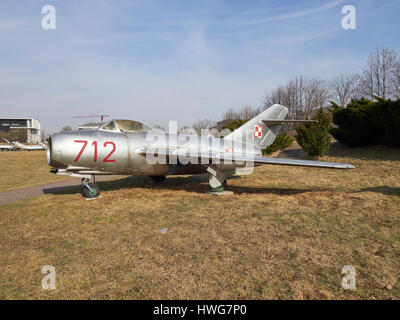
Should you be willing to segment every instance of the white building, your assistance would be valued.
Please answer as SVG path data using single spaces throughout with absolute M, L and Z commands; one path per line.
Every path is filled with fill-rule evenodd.
M 36 144 L 41 141 L 41 125 L 39 120 L 31 118 L 4 118 L 0 120 L 0 138 L 3 137 L 8 138 L 14 141 L 24 142 Z

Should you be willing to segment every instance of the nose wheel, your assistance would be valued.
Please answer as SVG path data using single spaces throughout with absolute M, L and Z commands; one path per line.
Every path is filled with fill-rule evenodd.
M 96 183 L 89 183 L 89 179 L 85 178 L 82 178 L 81 182 L 82 190 L 82 195 L 86 198 L 90 199 L 97 198 L 100 194 L 100 190 Z

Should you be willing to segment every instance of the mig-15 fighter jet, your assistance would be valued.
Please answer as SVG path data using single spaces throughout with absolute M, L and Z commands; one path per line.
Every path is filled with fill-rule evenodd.
M 0 151 L 12 151 L 17 150 L 16 147 L 9 143 L 9 141 L 7 139 L 3 138 L 4 141 L 7 142 L 7 145 L 2 144 L 1 146 L 0 144 Z
M 287 120 L 288 109 L 281 105 L 275 104 L 241 126 L 223 138 L 216 138 L 212 136 L 203 136 L 180 134 L 170 128 L 169 132 L 164 132 L 153 130 L 140 122 L 128 120 L 111 120 L 95 130 L 87 131 L 72 131 L 52 134 L 49 139 L 47 149 L 47 160 L 52 173 L 81 178 L 83 195 L 87 198 L 99 197 L 100 189 L 95 183 L 95 175 L 148 175 L 156 182 L 161 182 L 165 180 L 166 175 L 208 174 L 211 188 L 216 192 L 223 191 L 228 173 L 240 168 L 250 168 L 265 164 L 344 169 L 352 169 L 354 165 L 327 162 L 291 159 L 263 157 L 262 150 L 272 144 L 283 123 L 311 121 L 315 120 Z M 93 177 L 94 183 L 88 183 Z
M 41 150 L 45 151 L 47 146 L 43 143 L 39 142 L 38 144 L 34 145 L 26 145 L 21 143 L 17 141 L 13 142 L 10 142 L 4 138 L 4 140 L 12 146 L 17 150 L 26 150 L 28 151 Z

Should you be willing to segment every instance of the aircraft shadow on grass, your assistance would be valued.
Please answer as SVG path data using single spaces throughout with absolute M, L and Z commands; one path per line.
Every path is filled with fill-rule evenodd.
M 380 186 L 376 187 L 371 187 L 361 188 L 359 192 L 368 192 L 380 193 L 384 195 L 393 195 L 400 196 L 400 188 L 398 187 L 383 186 Z
M 208 179 L 207 175 L 194 175 L 196 176 L 182 177 L 168 177 L 163 183 L 154 183 L 149 177 L 143 176 L 133 176 L 110 181 L 97 182 L 102 191 L 109 191 L 122 189 L 141 188 L 160 190 L 180 190 L 202 194 L 209 192 L 210 188 L 208 184 Z M 277 188 L 255 187 L 235 186 L 229 185 L 229 181 L 226 189 L 233 192 L 235 194 L 240 194 L 244 193 L 251 194 L 264 194 L 291 195 L 319 191 L 330 191 L 332 190 L 317 188 L 300 189 L 288 188 Z M 44 189 L 43 194 L 55 194 L 59 195 L 64 194 L 70 194 L 81 193 L 81 187 L 76 185 L 72 186 L 68 186 Z M 239 178 L 238 176 L 232 176 L 229 180 Z

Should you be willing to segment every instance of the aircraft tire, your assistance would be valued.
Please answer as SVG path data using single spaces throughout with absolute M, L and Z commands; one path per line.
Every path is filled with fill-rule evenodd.
M 161 183 L 165 181 L 166 177 L 167 176 L 163 176 L 161 175 L 159 176 L 150 176 L 150 177 L 153 181 L 153 182 L 157 183 Z
M 92 189 L 92 192 L 87 188 L 84 186 L 82 186 L 82 195 L 86 198 L 96 198 L 100 195 L 100 191 L 99 187 L 95 184 L 90 184 L 90 188 Z

